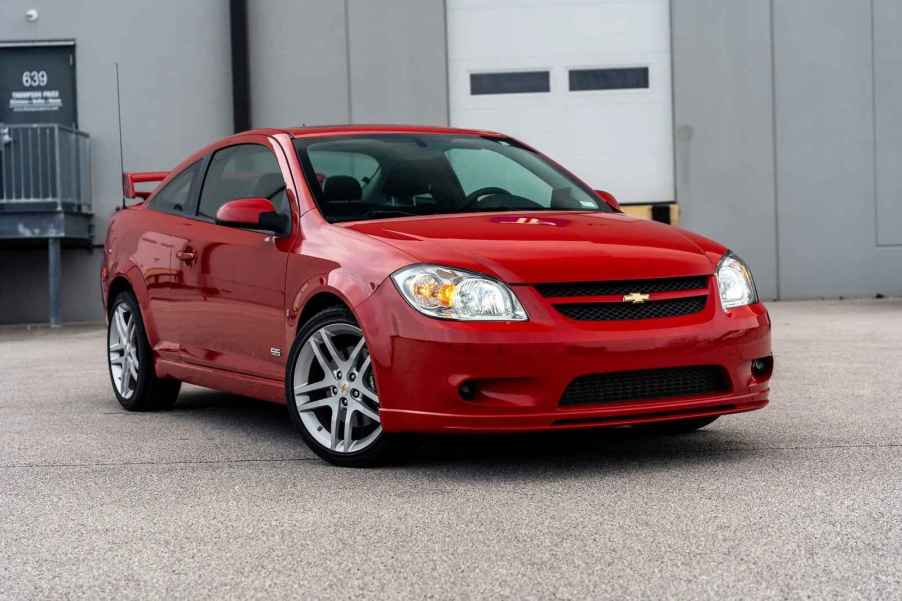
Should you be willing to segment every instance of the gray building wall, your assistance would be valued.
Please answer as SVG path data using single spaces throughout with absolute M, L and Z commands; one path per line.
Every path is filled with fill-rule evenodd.
M 727 243 L 751 263 L 763 297 L 805 297 L 902 293 L 902 81 L 901 0 L 671 0 L 676 188 L 684 225 Z M 79 127 L 92 135 L 96 244 L 102 242 L 109 216 L 121 200 L 113 64 L 120 62 L 126 170 L 166 169 L 203 144 L 231 132 L 232 122 L 228 2 L 221 0 L 133 2 L 95 2 L 88 0 L 5 0 L 0 6 L 0 41 L 75 40 L 76 48 Z M 301 2 L 249 2 L 252 125 L 256 127 L 341 122 L 407 122 L 442 125 L 448 122 L 446 6 L 442 0 L 305 0 Z M 46 250 L 0 249 L 0 323 L 46 321 Z M 101 319 L 96 276 L 101 254 L 96 250 L 65 249 L 63 260 L 63 318 L 67 321 Z M 30 7 L 41 11 L 37 23 L 27 23 L 23 16 Z
M 47 287 L 48 254 L 46 246 L 32 249 L 12 250 L 0 248 L 0 280 L 3 284 L 0 288 L 0 323 L 46 323 L 49 309 Z M 61 287 L 65 301 L 60 309 L 63 322 L 103 320 L 100 302 L 99 273 L 102 253 L 99 248 L 69 248 L 62 251 L 62 276 Z
M 0 5 L 0 41 L 75 40 L 79 128 L 92 135 L 95 243 L 102 243 L 109 217 L 121 200 L 119 156 L 113 64 L 119 61 L 126 170 L 150 170 L 170 168 L 191 152 L 231 130 L 231 75 L 229 67 L 229 36 L 228 3 L 217 0 L 156 0 L 152 2 L 97 2 L 89 0 L 4 0 Z M 0 278 L 6 283 L 0 290 L 0 323 L 43 322 L 47 320 L 46 249 L 21 251 L 4 248 L 0 250 Z M 69 321 L 102 319 L 98 282 L 100 249 L 67 249 L 63 251 L 62 319 Z M 25 11 L 37 7 L 40 16 L 36 23 L 25 22 Z
M 347 123 L 403 123 L 447 125 L 448 113 L 445 7 L 443 0 L 389 0 L 378 2 L 363 0 L 308 0 L 294 3 L 249 2 L 249 24 L 252 122 L 255 127 Z
M 775 0 L 768 2 L 701 0 L 672 0 L 677 191 L 685 226 L 726 241 L 750 261 L 764 296 L 790 298 L 902 293 L 902 176 L 899 168 L 902 152 L 902 87 L 899 82 L 902 47 L 898 39 L 902 5 L 898 0 Z
M 761 295 L 771 298 L 777 295 L 777 240 L 775 231 L 776 195 L 773 125 L 773 93 L 769 3 L 763 1 L 673 0 L 671 6 L 676 180 L 676 197 L 680 206 L 681 224 L 726 244 L 749 263 Z
M 876 84 L 898 78 L 899 44 L 876 43 L 875 26 L 880 20 L 902 10 L 899 0 L 780 0 L 774 2 L 775 93 L 778 169 L 778 215 L 780 226 L 780 266 L 782 295 L 789 297 L 902 293 L 902 240 L 887 235 L 884 239 L 897 245 L 881 244 L 879 230 L 902 228 L 902 198 L 899 193 L 899 163 L 889 166 L 880 157 L 900 156 L 899 134 L 886 129 L 892 114 L 898 120 L 902 107 L 900 89 Z M 881 188 L 887 192 L 878 204 L 877 191 Z
M 348 0 L 349 49 L 351 109 L 350 120 L 356 123 L 398 122 L 433 125 L 448 125 L 446 10 L 443 0 L 395 0 L 379 2 L 368 0 Z
M 875 69 L 874 75 L 875 139 L 877 186 L 877 210 L 878 246 L 902 245 L 902 154 L 902 65 L 902 3 L 897 0 L 876 0 L 873 4 L 874 49 Z
M 80 128 L 92 136 L 96 244 L 102 244 L 109 217 L 121 201 L 113 64 L 119 61 L 126 170 L 158 170 L 172 167 L 194 150 L 232 132 L 232 113 L 229 12 L 226 0 L 156 0 L 152 2 L 96 2 L 88 0 L 5 0 L 0 6 L 0 41 L 74 39 L 76 47 L 77 95 Z M 254 127 L 353 122 L 402 122 L 447 125 L 448 105 L 445 39 L 445 9 L 443 0 L 392 0 L 378 4 L 359 0 L 306 0 L 302 2 L 248 2 L 248 23 L 251 82 L 251 120 Z M 47 320 L 47 249 L 19 250 L 0 248 L 0 281 L 13 283 L 0 289 L 0 323 L 43 322 Z M 96 248 L 63 250 L 62 320 L 66 321 L 102 320 L 98 281 L 101 252 Z M 24 13 L 35 6 L 41 15 L 36 23 L 26 23 Z
M 306 0 L 302 2 L 248 2 L 248 25 L 251 96 L 251 122 L 256 127 L 281 127 L 305 124 L 343 123 L 349 121 L 349 98 L 346 23 L 346 3 L 341 0 Z

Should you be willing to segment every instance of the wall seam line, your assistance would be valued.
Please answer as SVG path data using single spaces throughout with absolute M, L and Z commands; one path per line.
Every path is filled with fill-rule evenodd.
M 876 39 L 875 6 L 874 0 L 870 0 L 870 35 L 871 49 L 872 103 L 872 170 L 874 197 L 874 242 L 876 247 L 880 247 L 879 224 L 879 199 L 878 147 L 877 140 L 878 131 L 877 122 L 878 115 L 877 110 L 876 53 Z
M 347 97 L 347 106 L 348 124 L 354 123 L 353 116 L 352 93 L 351 58 L 351 45 L 349 7 L 349 0 L 344 0 L 345 41 L 346 63 Z
M 782 292 L 781 248 L 780 231 L 779 204 L 780 191 L 779 182 L 778 129 L 777 116 L 776 42 L 775 33 L 774 0 L 770 0 L 770 12 L 769 16 L 771 61 L 771 94 L 772 128 L 774 195 L 774 221 L 775 243 L 775 260 L 776 300 L 782 299 Z
M 671 121 L 671 142 L 672 156 L 673 186 L 672 191 L 673 201 L 679 206 L 680 200 L 678 197 L 678 176 L 677 153 L 677 138 L 676 131 L 677 125 L 676 102 L 676 77 L 675 62 L 674 39 L 674 0 L 670 0 L 668 4 L 670 67 L 670 71 Z M 679 207 L 681 223 L 687 214 L 686 207 Z
M 445 68 L 446 98 L 446 126 L 451 127 L 451 117 L 450 70 L 449 26 L 448 21 L 448 5 L 447 0 L 442 0 L 444 11 L 443 17 L 444 27 Z

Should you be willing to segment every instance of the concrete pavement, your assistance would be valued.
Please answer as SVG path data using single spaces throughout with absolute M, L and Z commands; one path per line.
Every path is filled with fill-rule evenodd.
M 0 599 L 261 599 L 410 598 L 414 599 L 787 598 L 902 598 L 902 299 L 885 300 L 771 303 L 777 364 L 771 406 L 760 412 L 723 418 L 692 436 L 655 438 L 610 431 L 525 436 L 434 438 L 421 442 L 409 464 L 374 470 L 337 469 L 320 462 L 292 430 L 284 408 L 195 388 L 185 389 L 175 411 L 134 415 L 121 410 L 112 395 L 104 361 L 104 333 L 96 328 L 0 332 Z

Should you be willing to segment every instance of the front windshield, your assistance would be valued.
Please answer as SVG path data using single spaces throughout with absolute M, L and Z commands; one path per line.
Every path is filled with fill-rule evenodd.
M 367 220 L 396 217 L 498 211 L 610 211 L 610 207 L 583 185 L 533 152 L 505 139 L 483 137 L 427 134 L 374 134 L 319 138 L 299 138 L 294 141 L 299 157 L 322 214 L 329 222 Z

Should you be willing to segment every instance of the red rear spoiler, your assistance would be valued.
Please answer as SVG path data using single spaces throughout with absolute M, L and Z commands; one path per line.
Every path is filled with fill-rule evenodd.
M 153 191 L 142 191 L 136 190 L 136 184 L 140 183 L 155 182 L 159 182 L 165 179 L 169 175 L 169 171 L 157 171 L 153 172 L 131 172 L 123 173 L 122 180 L 123 193 L 124 197 L 129 199 L 138 198 L 147 199 Z

